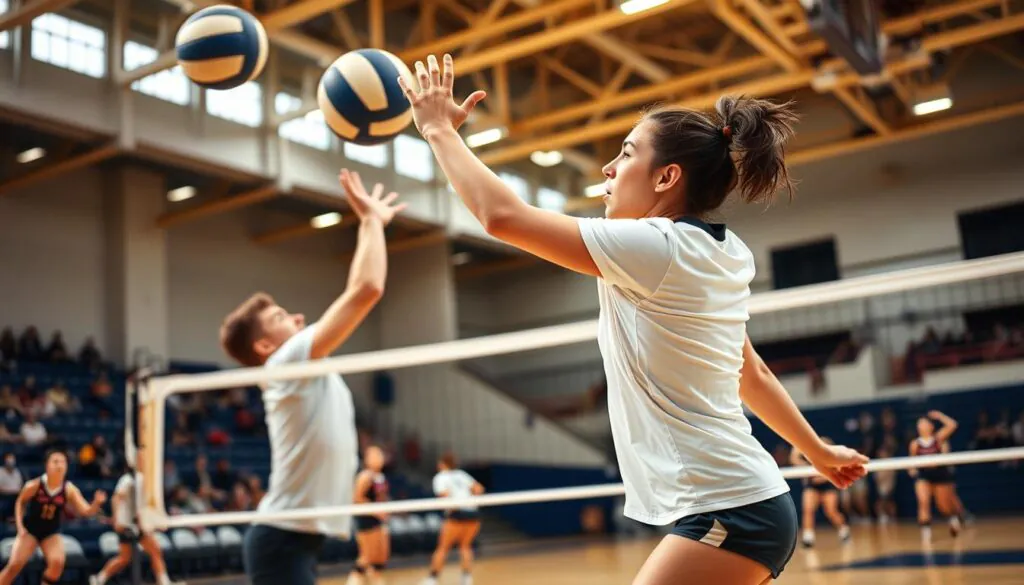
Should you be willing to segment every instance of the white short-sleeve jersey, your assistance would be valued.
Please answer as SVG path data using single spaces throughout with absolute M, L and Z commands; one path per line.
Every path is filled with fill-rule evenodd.
M 271 448 L 272 465 L 268 491 L 257 509 L 266 512 L 352 504 L 354 479 L 358 469 L 358 445 L 353 402 L 350 390 L 338 374 L 329 374 L 324 376 L 264 384 L 262 393 Z M 350 534 L 350 517 L 322 517 L 305 520 L 256 522 L 299 532 L 346 536 Z M 312 324 L 285 342 L 266 362 L 266 368 L 282 364 L 309 361 L 316 324 Z
M 619 467 L 626 487 L 625 516 L 650 524 L 667 524 L 684 516 L 742 506 L 787 493 L 788 487 L 776 463 L 753 436 L 739 397 L 739 381 L 748 312 L 749 285 L 755 274 L 752 253 L 736 235 L 721 226 L 690 219 L 653 218 L 640 220 L 586 219 L 579 221 L 582 238 L 603 277 L 599 281 L 599 343 L 608 384 L 608 407 Z

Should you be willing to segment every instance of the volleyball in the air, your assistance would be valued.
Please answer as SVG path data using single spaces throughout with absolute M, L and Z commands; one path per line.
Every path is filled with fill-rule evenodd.
M 409 68 L 397 57 L 389 52 L 377 49 L 360 49 L 343 54 L 323 73 L 318 89 L 318 104 L 327 124 L 336 135 L 343 140 L 362 145 L 374 145 L 389 141 L 407 127 L 412 120 L 411 104 L 405 96 L 397 80 L 400 74 L 411 88 L 418 88 L 417 83 Z
M 211 89 L 224 90 L 235 88 L 257 77 L 262 71 L 266 63 L 268 52 L 268 39 L 263 25 L 252 15 L 246 11 L 230 5 L 217 5 L 200 10 L 188 18 L 178 31 L 176 38 L 177 59 L 187 77 L 200 86 Z

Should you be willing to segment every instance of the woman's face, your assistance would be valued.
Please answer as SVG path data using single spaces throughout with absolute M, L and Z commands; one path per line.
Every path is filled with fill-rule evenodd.
M 67 458 L 63 453 L 52 453 L 46 462 L 46 473 L 48 478 L 60 480 L 64 478 L 67 472 L 68 463 Z
M 625 139 L 619 154 L 602 169 L 606 178 L 604 201 L 606 205 L 606 217 L 613 219 L 634 219 L 652 216 L 652 210 L 667 194 L 661 170 L 652 171 L 654 152 L 650 134 L 651 129 L 649 121 L 643 121 L 635 127 Z
M 919 436 L 927 438 L 927 437 L 931 437 L 934 431 L 934 425 L 932 421 L 926 417 L 918 418 L 917 427 Z
M 365 457 L 365 463 L 368 468 L 377 471 L 383 470 L 385 459 L 383 451 L 379 447 L 371 446 L 366 450 Z

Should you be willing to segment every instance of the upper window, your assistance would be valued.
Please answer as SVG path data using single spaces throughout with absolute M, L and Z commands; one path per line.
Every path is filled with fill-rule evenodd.
M 500 179 L 508 185 L 518 197 L 524 201 L 529 201 L 530 193 L 530 188 L 528 182 L 520 176 L 505 172 L 498 173 Z
M 840 278 L 835 238 L 831 238 L 793 246 L 771 249 L 771 256 L 774 289 L 781 289 L 808 285 L 838 280 Z
M 230 90 L 206 90 L 207 112 L 211 115 L 252 127 L 258 127 L 262 122 L 262 89 L 258 83 L 250 81 Z
M 429 183 L 434 177 L 434 157 L 429 145 L 423 140 L 400 134 L 395 139 L 394 145 L 395 149 L 395 169 L 398 174 Z
M 191 99 L 191 84 L 178 65 L 171 69 L 164 70 L 133 82 L 131 86 L 133 90 L 170 102 L 180 105 L 187 105 Z M 123 65 L 126 71 L 130 71 L 153 62 L 158 58 L 158 50 L 133 41 L 129 41 L 124 44 Z
M 537 192 L 537 206 L 543 209 L 559 212 L 564 210 L 567 198 L 564 194 L 556 190 L 545 187 L 540 187 Z
M 387 166 L 388 162 L 388 154 L 387 145 L 383 144 L 372 146 L 365 146 L 345 141 L 344 143 L 343 150 L 345 157 L 351 160 L 379 168 L 383 168 Z
M 77 22 L 53 13 L 46 13 L 32 20 L 31 54 L 34 59 L 96 78 L 103 78 L 106 72 L 106 59 L 105 55 L 106 35 L 101 29 Z
M 2 31 L 0 34 L 0 49 L 8 48 L 10 43 L 9 31 Z M 6 12 L 9 8 L 9 4 L 8 0 L 0 0 L 0 13 Z
M 278 129 L 279 136 L 291 141 L 325 151 L 330 149 L 331 141 L 331 134 L 324 120 L 322 112 L 317 108 L 301 117 L 290 120 L 280 125 Z M 280 115 L 299 110 L 302 106 L 302 98 L 280 91 L 275 97 L 275 112 Z

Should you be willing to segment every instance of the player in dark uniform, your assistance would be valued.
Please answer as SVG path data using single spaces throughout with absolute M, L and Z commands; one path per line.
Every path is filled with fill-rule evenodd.
M 374 582 L 380 579 L 390 555 L 390 545 L 387 513 L 376 515 L 360 515 L 354 517 L 359 555 L 349 579 L 349 585 L 360 585 L 365 577 Z M 356 477 L 354 492 L 354 503 L 384 502 L 389 500 L 389 486 L 383 471 L 386 461 L 383 450 L 379 446 L 371 445 L 364 452 L 364 468 Z
M 17 535 L 8 564 L 0 574 L 0 585 L 10 585 L 18 576 L 23 567 L 31 558 L 38 547 L 42 550 L 46 566 L 42 579 L 43 585 L 51 585 L 59 580 L 63 571 L 65 557 L 63 541 L 60 536 L 64 508 L 69 505 L 77 516 L 92 516 L 98 513 L 106 499 L 105 491 L 97 491 L 91 504 L 87 503 L 79 489 L 66 479 L 68 459 L 64 451 L 48 451 L 45 458 L 45 474 L 39 478 L 31 480 L 24 485 L 15 503 L 15 518 L 17 526 Z
M 803 513 L 802 520 L 803 527 L 802 534 L 802 544 L 808 548 L 815 545 L 815 527 L 816 513 L 820 505 L 824 509 L 825 515 L 837 530 L 840 541 L 845 542 L 850 539 L 851 531 L 846 519 L 839 509 L 839 493 L 836 487 L 827 479 L 819 475 L 803 479 L 802 504 Z M 795 466 L 801 466 L 811 464 L 795 447 L 791 452 L 790 463 Z M 829 437 L 822 437 L 822 441 L 828 444 L 835 444 Z
M 951 535 L 957 536 L 961 528 L 956 495 L 953 489 L 953 475 L 949 466 L 941 465 L 909 470 L 912 477 L 916 477 L 915 490 L 918 502 L 918 518 L 923 538 L 931 539 L 931 505 L 933 498 L 940 513 L 949 517 Z M 918 437 L 911 442 L 909 451 L 912 456 L 936 455 L 948 451 L 948 440 L 958 426 L 957 421 L 934 409 L 917 421 Z M 934 421 L 942 422 L 942 427 L 936 431 Z

